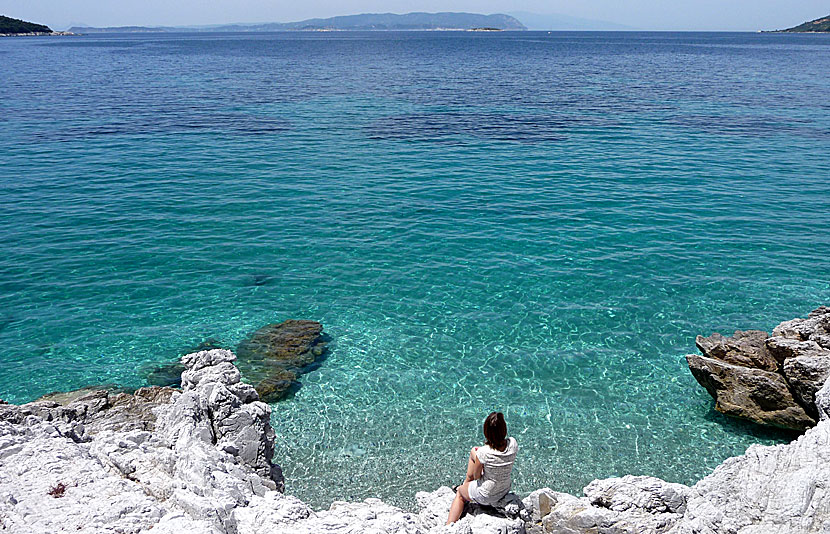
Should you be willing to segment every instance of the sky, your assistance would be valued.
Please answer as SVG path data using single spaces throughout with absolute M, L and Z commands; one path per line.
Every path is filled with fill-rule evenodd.
M 0 0 L 0 14 L 48 25 L 56 30 L 65 29 L 71 25 L 107 26 L 130 25 L 200 25 L 242 22 L 284 22 L 339 15 L 382 12 L 403 13 L 414 11 L 463 11 L 481 13 L 529 12 L 550 15 L 556 14 L 615 23 L 642 30 L 756 31 L 762 29 L 781 29 L 830 14 L 830 2 L 825 0 L 503 0 L 305 0 L 301 2 L 280 0 Z

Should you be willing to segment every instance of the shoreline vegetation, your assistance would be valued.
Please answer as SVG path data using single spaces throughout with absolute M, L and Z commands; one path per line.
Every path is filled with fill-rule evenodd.
M 21 36 L 54 36 L 77 35 L 71 32 L 66 32 L 54 31 L 45 25 L 29 22 L 0 15 L 0 37 Z
M 370 532 L 377 534 L 574 534 L 635 532 L 645 534 L 745 534 L 774 531 L 795 534 L 826 531 L 830 521 L 830 493 L 822 491 L 830 472 L 830 379 L 813 396 L 818 422 L 791 443 L 774 446 L 751 445 L 744 455 L 730 458 L 692 487 L 647 476 L 628 475 L 590 482 L 579 497 L 543 487 L 521 499 L 511 492 L 492 508 L 468 507 L 465 516 L 451 526 L 442 525 L 455 494 L 447 487 L 416 493 L 419 511 L 405 511 L 373 497 L 362 502 L 335 501 L 328 510 L 316 510 L 288 493 L 280 465 L 275 464 L 275 433 L 270 423 L 271 406 L 261 401 L 255 387 L 242 381 L 234 352 L 210 348 L 181 357 L 181 388 L 151 386 L 129 393 L 90 389 L 50 396 L 22 405 L 0 404 L 0 527 L 11 532 L 44 533 L 58 530 L 175 533 L 186 531 L 219 534 Z M 824 306 L 807 318 L 784 322 L 777 331 L 793 341 L 809 329 L 814 343 L 830 341 L 830 315 Z M 702 337 L 697 341 L 711 353 L 716 343 L 734 359 L 745 356 L 746 336 L 737 335 L 730 341 Z M 270 338 L 290 346 L 292 337 L 269 331 Z
M 782 30 L 775 30 L 767 33 L 830 33 L 830 15 L 829 15 L 800 24 L 794 27 Z

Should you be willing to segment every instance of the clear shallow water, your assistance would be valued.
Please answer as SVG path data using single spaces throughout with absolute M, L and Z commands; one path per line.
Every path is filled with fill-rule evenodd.
M 825 159 L 830 143 L 830 38 L 824 35 L 545 33 L 416 33 L 144 35 L 0 40 L 0 152 L 2 156 L 0 222 L 0 399 L 17 402 L 90 384 L 144 385 L 146 371 L 212 336 L 231 347 L 262 324 L 294 317 L 320 320 L 333 339 L 330 354 L 293 397 L 274 406 L 279 462 L 285 467 L 289 491 L 321 507 L 333 500 L 376 496 L 409 506 L 416 491 L 458 481 L 485 414 L 501 408 L 521 446 L 514 486 L 521 492 L 544 486 L 575 492 L 593 478 L 639 472 L 689 484 L 751 443 L 775 443 L 789 437 L 719 416 L 684 364 L 695 334 L 772 326 L 830 301 L 830 177 Z

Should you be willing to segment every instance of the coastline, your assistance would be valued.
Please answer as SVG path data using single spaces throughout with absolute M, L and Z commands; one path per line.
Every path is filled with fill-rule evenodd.
M 60 31 L 56 32 L 40 32 L 18 33 L 0 33 L 0 37 L 20 37 L 43 36 L 80 36 L 81 34 L 65 31 Z
M 830 380 L 815 397 L 822 421 L 792 443 L 775 446 L 751 446 L 744 455 L 728 459 L 695 486 L 669 483 L 653 477 L 629 475 L 590 482 L 581 498 L 542 487 L 521 500 L 515 495 L 504 501 L 501 514 L 475 508 L 451 528 L 442 525 L 454 494 L 446 487 L 416 494 L 419 511 L 406 511 L 372 498 L 359 503 L 335 501 L 328 510 L 314 510 L 297 498 L 282 493 L 284 483 L 270 423 L 271 406 L 261 402 L 253 387 L 242 382 L 231 351 L 215 349 L 183 356 L 182 391 L 159 387 L 143 388 L 132 395 L 98 391 L 84 393 L 64 406 L 53 401 L 38 401 L 20 406 L 0 404 L 0 526 L 11 532 L 51 532 L 65 528 L 82 533 L 113 529 L 123 532 L 180 532 L 184 530 L 213 533 L 306 532 L 336 532 L 476 534 L 566 532 L 572 534 L 634 532 L 671 534 L 737 532 L 743 534 L 766 532 L 830 532 L 830 495 L 817 490 L 830 474 Z

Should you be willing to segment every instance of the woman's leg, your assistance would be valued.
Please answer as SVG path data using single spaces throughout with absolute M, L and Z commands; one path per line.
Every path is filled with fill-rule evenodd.
M 456 495 L 451 505 L 447 522 L 447 525 L 454 523 L 460 518 L 464 510 L 465 503 L 470 501 L 469 493 L 468 491 L 469 481 L 468 481 L 458 488 Z

